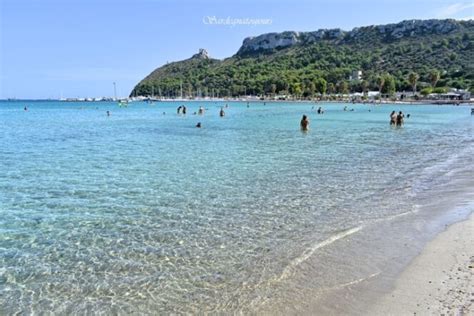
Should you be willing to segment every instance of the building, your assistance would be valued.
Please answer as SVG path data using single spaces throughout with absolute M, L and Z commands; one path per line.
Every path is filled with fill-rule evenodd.
M 446 93 L 437 94 L 433 93 L 428 95 L 428 98 L 434 100 L 439 100 L 450 101 L 448 100 L 455 101 L 466 100 L 470 100 L 471 96 L 470 92 L 466 90 L 456 89 L 450 89 L 450 91 Z
M 362 71 L 360 70 L 354 70 L 349 77 L 349 80 L 352 81 L 357 81 L 362 80 Z

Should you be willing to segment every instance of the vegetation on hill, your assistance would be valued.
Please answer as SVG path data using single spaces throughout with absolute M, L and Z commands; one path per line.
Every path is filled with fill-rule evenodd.
M 420 23 L 420 30 L 411 28 L 409 32 L 393 33 L 397 36 L 387 36 L 384 28 L 389 26 L 373 26 L 354 29 L 353 31 L 340 33 L 336 36 L 323 38 L 310 42 L 304 41 L 282 47 L 276 47 L 269 49 L 254 49 L 245 46 L 246 41 L 237 54 L 224 60 L 213 59 L 200 53 L 187 60 L 167 64 L 157 69 L 136 85 L 130 95 L 135 96 L 184 96 L 225 96 L 289 94 L 300 97 L 310 97 L 316 94 L 359 92 L 374 90 L 389 94 L 399 91 L 423 90 L 450 87 L 474 90 L 474 21 L 436 20 L 428 21 L 437 21 L 437 25 L 449 25 L 448 30 L 426 29 L 426 24 Z M 358 70 L 362 71 L 362 80 L 350 80 L 351 73 Z M 404 21 L 392 26 L 393 32 L 401 29 L 405 31 L 404 25 L 412 21 Z

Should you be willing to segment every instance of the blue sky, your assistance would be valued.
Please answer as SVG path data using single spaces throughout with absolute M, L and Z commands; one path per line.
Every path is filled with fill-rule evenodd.
M 237 51 L 245 37 L 286 30 L 305 31 L 337 27 L 347 30 L 357 26 L 392 23 L 407 19 L 447 18 L 468 19 L 474 16 L 474 1 L 418 0 L 325 0 L 321 1 L 297 0 L 251 0 L 232 1 L 204 0 L 198 1 L 140 0 L 0 0 L 0 98 L 44 98 L 113 96 L 113 82 L 116 82 L 118 95 L 127 96 L 137 82 L 153 70 L 169 61 L 175 61 L 188 58 L 200 48 L 206 48 L 213 58 L 227 58 Z M 214 17 L 218 19 L 259 19 L 263 25 L 237 25 L 209 24 Z

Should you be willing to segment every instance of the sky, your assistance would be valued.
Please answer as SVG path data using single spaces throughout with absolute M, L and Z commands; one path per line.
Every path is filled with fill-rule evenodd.
M 428 0 L 271 0 L 246 0 L 234 1 L 202 0 L 198 1 L 180 0 L 0 0 L 0 98 L 35 99 L 70 97 L 89 97 L 114 96 L 114 81 L 118 96 L 127 96 L 138 82 L 156 68 L 170 62 L 189 58 L 201 48 L 205 48 L 213 58 L 223 59 L 231 56 L 237 52 L 244 38 L 270 32 L 293 31 L 314 31 L 321 28 L 340 28 L 346 31 L 359 26 L 394 23 L 409 19 L 447 18 L 474 19 L 474 1 Z

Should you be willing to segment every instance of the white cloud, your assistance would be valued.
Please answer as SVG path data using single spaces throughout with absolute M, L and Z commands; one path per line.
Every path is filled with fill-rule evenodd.
M 438 10 L 437 9 L 436 16 L 438 18 L 449 18 L 466 19 L 470 19 L 472 16 L 474 12 L 474 5 L 473 1 L 468 3 L 464 2 L 465 3 L 457 3 L 453 4 L 443 7 Z

